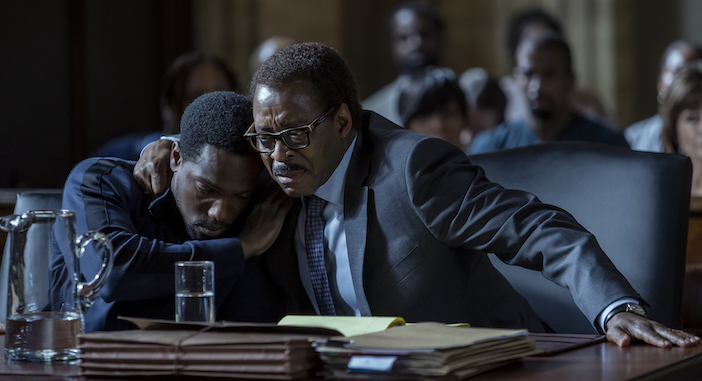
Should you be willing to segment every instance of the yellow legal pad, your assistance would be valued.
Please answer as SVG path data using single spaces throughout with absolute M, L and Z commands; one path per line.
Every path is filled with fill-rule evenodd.
M 287 315 L 277 323 L 278 326 L 302 327 L 312 327 L 336 330 L 344 336 L 352 336 L 383 331 L 392 327 L 406 325 L 405 320 L 400 317 L 391 317 L 369 316 L 360 317 L 348 316 L 328 316 L 306 315 Z

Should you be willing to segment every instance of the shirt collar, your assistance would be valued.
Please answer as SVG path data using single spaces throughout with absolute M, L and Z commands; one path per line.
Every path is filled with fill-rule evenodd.
M 345 180 L 347 171 L 350 164 L 351 157 L 358 137 L 357 133 L 351 144 L 346 151 L 340 163 L 327 181 L 321 186 L 317 190 L 314 194 L 318 197 L 331 203 L 343 206 Z

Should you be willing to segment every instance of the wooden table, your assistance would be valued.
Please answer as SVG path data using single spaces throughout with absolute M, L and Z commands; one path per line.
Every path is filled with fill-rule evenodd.
M 487 372 L 469 379 L 471 381 L 500 380 L 604 380 L 608 381 L 621 380 L 702 380 L 702 346 L 690 348 L 677 348 L 663 349 L 641 344 L 620 348 L 610 343 L 599 343 L 549 357 L 529 357 L 520 362 Z M 47 365 L 27 363 L 8 363 L 4 360 L 0 365 L 0 380 L 67 380 L 86 381 L 92 379 L 79 376 L 78 365 Z M 4 342 L 4 336 L 0 336 L 0 342 Z M 101 378 L 96 380 L 114 380 Z
M 594 380 L 610 381 L 621 380 L 702 380 L 702 346 L 687 348 L 676 347 L 668 349 L 658 348 L 642 344 L 638 344 L 623 348 L 607 342 L 588 346 L 548 357 L 530 357 L 520 362 L 479 375 L 470 380 Z

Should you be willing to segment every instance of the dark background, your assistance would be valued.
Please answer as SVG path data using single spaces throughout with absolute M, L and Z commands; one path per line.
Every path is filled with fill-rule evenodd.
M 60 187 L 73 166 L 111 138 L 129 133 L 160 130 L 159 95 L 163 72 L 176 56 L 191 49 L 208 50 L 224 56 L 236 71 L 240 84 L 248 84 L 246 61 L 256 44 L 269 36 L 282 33 L 301 41 L 321 41 L 337 48 L 348 61 L 356 77 L 363 99 L 396 77 L 387 47 L 384 24 L 396 0 L 98 0 L 0 0 L 0 187 Z M 681 36 L 695 39 L 702 2 L 687 0 L 558 0 L 550 1 L 432 0 L 447 20 L 447 51 L 444 58 L 445 64 L 459 73 L 472 66 L 484 66 L 497 78 L 510 72 L 503 43 L 509 11 L 538 4 L 562 19 L 576 57 L 576 69 L 581 75 L 580 85 L 598 91 L 622 128 L 656 112 L 655 85 L 660 54 L 668 43 Z

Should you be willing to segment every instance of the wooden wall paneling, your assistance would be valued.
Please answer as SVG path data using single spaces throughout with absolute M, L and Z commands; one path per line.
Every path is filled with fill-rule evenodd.
M 249 80 L 248 69 L 248 56 L 258 43 L 257 24 L 260 15 L 256 12 L 262 7 L 256 0 L 240 0 L 236 1 L 220 0 L 195 0 L 193 4 L 194 24 L 193 38 L 195 50 L 214 53 L 224 58 L 235 72 L 239 86 L 239 92 L 246 93 Z
M 86 13 L 84 0 L 66 0 L 67 14 L 67 31 L 69 40 L 67 46 L 69 61 L 69 75 L 70 81 L 69 85 L 70 103 L 70 128 L 69 133 L 70 149 L 68 153 L 72 163 L 76 163 L 89 153 L 88 140 L 87 105 L 87 79 L 86 46 Z
M 87 108 L 86 113 L 88 125 L 86 155 L 92 153 L 109 139 L 131 133 L 144 133 L 161 130 L 160 105 L 160 85 L 163 74 L 162 61 L 163 46 L 160 32 L 162 11 L 159 1 L 140 2 L 142 1 L 128 2 L 112 0 L 96 2 L 85 1 L 86 22 L 85 27 L 85 52 L 87 84 L 86 88 Z
M 628 125 L 634 118 L 636 105 L 635 98 L 637 76 L 634 68 L 636 67 L 635 48 L 631 41 L 635 34 L 634 29 L 633 10 L 634 0 L 621 0 L 614 3 L 614 14 L 616 20 L 614 38 L 616 56 L 615 61 L 616 91 L 616 98 L 617 114 L 622 125 Z
M 69 18 L 67 1 L 37 0 L 29 2 L 0 1 L 0 65 L 3 73 L 0 77 L 0 154 L 0 187 L 53 187 L 62 185 L 71 164 L 72 150 L 77 149 L 71 145 L 71 104 L 68 48 L 70 41 L 67 29 Z
M 353 72 L 359 91 L 360 98 L 364 99 L 368 96 L 396 78 L 397 74 L 391 55 L 387 31 L 387 24 L 390 14 L 398 2 L 390 0 L 364 1 L 345 0 L 341 4 L 340 16 L 343 50 L 343 54 Z
M 481 67 L 496 76 L 499 56 L 495 53 L 502 47 L 496 39 L 497 31 L 495 24 L 496 16 L 491 2 L 485 1 L 465 1 L 445 0 L 440 2 L 440 6 L 447 25 L 446 48 L 444 59 L 445 66 L 453 69 L 459 75 L 468 68 Z
M 192 0 L 161 0 L 159 4 L 161 14 L 160 19 L 156 26 L 156 33 L 161 43 L 160 67 L 164 73 L 170 65 L 174 59 L 183 53 L 193 49 L 193 11 Z
M 593 35 L 594 48 L 598 51 L 597 56 L 592 60 L 591 64 L 594 86 L 605 107 L 610 121 L 621 129 L 624 127 L 619 123 L 618 108 L 618 100 L 616 96 L 617 81 L 616 70 L 616 63 L 615 26 L 616 20 L 614 16 L 614 7 L 613 0 L 596 0 L 593 5 L 593 9 L 595 21 L 593 30 L 585 32 Z

